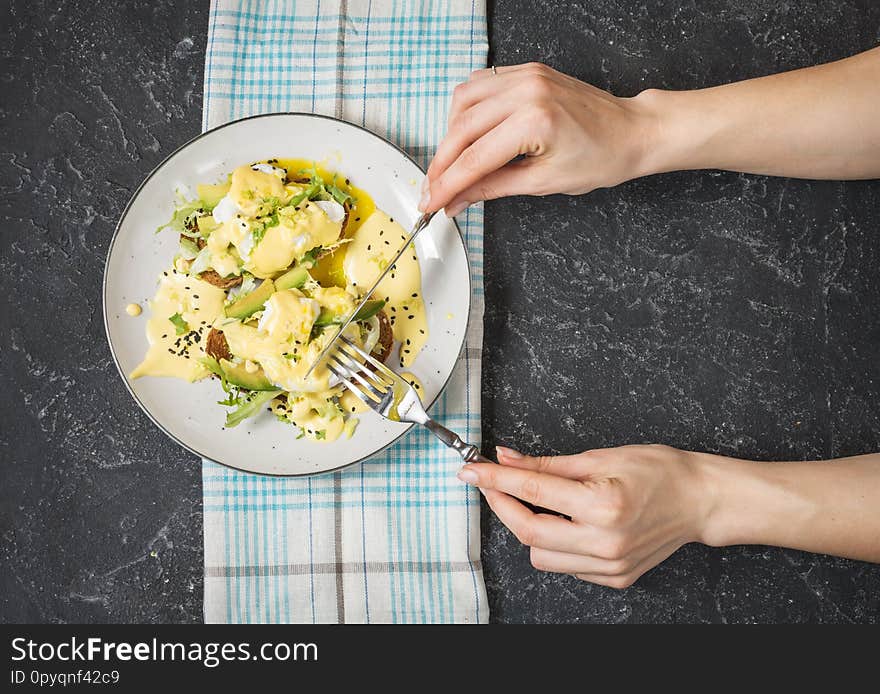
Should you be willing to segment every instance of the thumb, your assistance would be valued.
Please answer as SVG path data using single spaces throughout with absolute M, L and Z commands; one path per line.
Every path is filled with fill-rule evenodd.
M 496 450 L 498 461 L 501 465 L 550 474 L 572 479 L 582 479 L 588 477 L 596 469 L 594 463 L 590 458 L 589 452 L 570 455 L 550 456 L 529 456 L 507 447 L 497 446 Z
M 459 214 L 467 207 L 477 202 L 522 194 L 538 195 L 543 194 L 544 182 L 538 171 L 540 165 L 538 161 L 531 157 L 526 157 L 507 164 L 484 177 L 457 195 L 450 203 L 445 206 L 445 212 L 448 217 L 453 217 Z

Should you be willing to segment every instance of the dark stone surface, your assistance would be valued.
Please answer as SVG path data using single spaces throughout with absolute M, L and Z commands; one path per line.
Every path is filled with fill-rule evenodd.
M 877 232 L 880 183 L 803 182 L 723 173 L 689 173 L 650 178 L 579 198 L 517 199 L 489 204 L 487 214 L 487 301 L 484 381 L 485 443 L 505 442 L 546 453 L 651 440 L 758 459 L 813 458 L 880 450 L 880 236 Z M 14 0 L 0 14 L 10 36 L 2 51 L 0 198 L 5 241 L 0 252 L 3 307 L 0 346 L 4 383 L 0 517 L 0 621 L 200 621 L 202 540 L 199 465 L 154 428 L 132 402 L 115 372 L 103 334 L 99 288 L 106 249 L 118 215 L 135 186 L 169 152 L 199 131 L 207 2 L 51 3 Z M 494 3 L 490 36 L 498 65 L 536 59 L 623 95 L 650 86 L 692 88 L 812 64 L 868 49 L 879 39 L 880 7 L 869 0 L 781 4 L 771 0 L 555 3 L 512 0 Z M 493 619 L 506 622 L 619 621 L 880 621 L 880 566 L 775 549 L 686 547 L 627 591 L 613 591 L 530 569 L 527 553 L 490 515 L 484 515 L 484 559 Z

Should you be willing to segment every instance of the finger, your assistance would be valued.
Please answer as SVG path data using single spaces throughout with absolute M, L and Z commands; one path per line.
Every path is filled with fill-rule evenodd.
M 483 493 L 490 507 L 502 523 L 510 529 L 520 542 L 527 546 L 562 552 L 580 553 L 582 546 L 588 543 L 592 529 L 578 526 L 570 521 L 548 514 L 536 514 L 514 498 L 506 494 L 490 489 L 484 489 Z
M 458 115 L 478 103 L 494 95 L 506 92 L 517 78 L 515 72 L 507 72 L 503 74 L 496 74 L 493 79 L 479 79 L 461 83 L 454 88 L 448 118 L 449 122 L 453 121 Z
M 499 463 L 516 468 L 557 475 L 571 479 L 585 479 L 591 472 L 595 472 L 595 462 L 591 457 L 589 451 L 571 455 L 549 456 L 534 457 L 523 454 L 513 449 L 502 446 L 497 446 L 496 451 Z
M 582 517 L 589 514 L 590 503 L 595 501 L 595 492 L 583 483 L 558 476 L 510 467 L 484 463 L 464 465 L 458 475 L 461 480 L 484 489 L 494 489 L 518 498 L 531 504 L 560 512 L 571 517 Z
M 574 577 L 591 583 L 617 589 L 624 589 L 630 587 L 637 580 L 639 576 L 632 575 L 614 576 L 609 576 L 601 574 L 585 573 L 574 573 Z
M 618 575 L 609 576 L 594 572 L 575 572 L 575 576 L 580 579 L 618 589 L 626 588 L 632 585 L 645 573 L 666 559 L 681 546 L 676 540 L 663 545 L 637 563 L 630 569 Z
M 499 124 L 513 112 L 515 103 L 504 94 L 498 94 L 484 100 L 467 109 L 451 120 L 449 130 L 439 146 L 427 171 L 428 179 L 435 180 L 456 160 L 463 150 Z
M 496 126 L 476 141 L 464 149 L 461 154 L 437 179 L 432 181 L 422 210 L 428 212 L 441 209 L 457 195 L 481 179 L 505 165 L 518 155 L 528 153 L 531 149 L 526 146 L 528 131 L 522 117 L 515 114 Z
M 510 163 L 487 175 L 469 188 L 461 192 L 449 203 L 445 207 L 447 216 L 454 217 L 467 207 L 476 202 L 514 195 L 526 194 L 531 195 L 540 195 L 545 193 L 544 182 L 539 173 L 537 159 L 528 158 Z
M 538 547 L 532 547 L 530 553 L 531 564 L 538 570 L 558 573 L 573 574 L 581 573 L 608 576 L 615 576 L 624 574 L 631 569 L 630 563 L 623 560 L 611 560 L 592 556 L 561 551 L 554 551 Z

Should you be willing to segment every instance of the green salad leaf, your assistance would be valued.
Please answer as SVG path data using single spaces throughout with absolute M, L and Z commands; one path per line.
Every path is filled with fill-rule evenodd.
M 168 319 L 175 327 L 177 335 L 181 335 L 190 331 L 190 328 L 179 312 L 171 316 Z
M 273 390 L 269 391 L 253 391 L 248 398 L 241 402 L 235 410 L 227 413 L 226 422 L 226 427 L 232 428 L 236 426 L 246 419 L 255 415 L 261 410 L 261 408 L 283 392 L 282 390 Z
M 188 221 L 192 219 L 204 210 L 202 201 L 197 199 L 191 200 L 187 200 L 180 195 L 178 203 L 170 220 L 156 229 L 156 234 L 167 228 L 180 234 L 192 237 L 198 236 L 198 231 L 194 231 L 188 228 Z

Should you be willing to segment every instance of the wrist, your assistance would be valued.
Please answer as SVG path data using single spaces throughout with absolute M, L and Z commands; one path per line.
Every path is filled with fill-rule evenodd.
M 711 155 L 713 139 L 721 129 L 719 115 L 700 91 L 670 91 L 651 88 L 643 91 L 631 99 L 641 118 L 644 146 L 638 175 L 643 176 L 681 170 L 689 170 L 714 167 Z
M 797 547 L 796 529 L 806 527 L 815 521 L 818 511 L 815 499 L 800 486 L 792 463 L 762 463 L 707 454 L 696 454 L 701 456 L 700 470 L 707 502 L 698 540 L 704 544 L 718 547 L 739 544 L 762 544 Z

